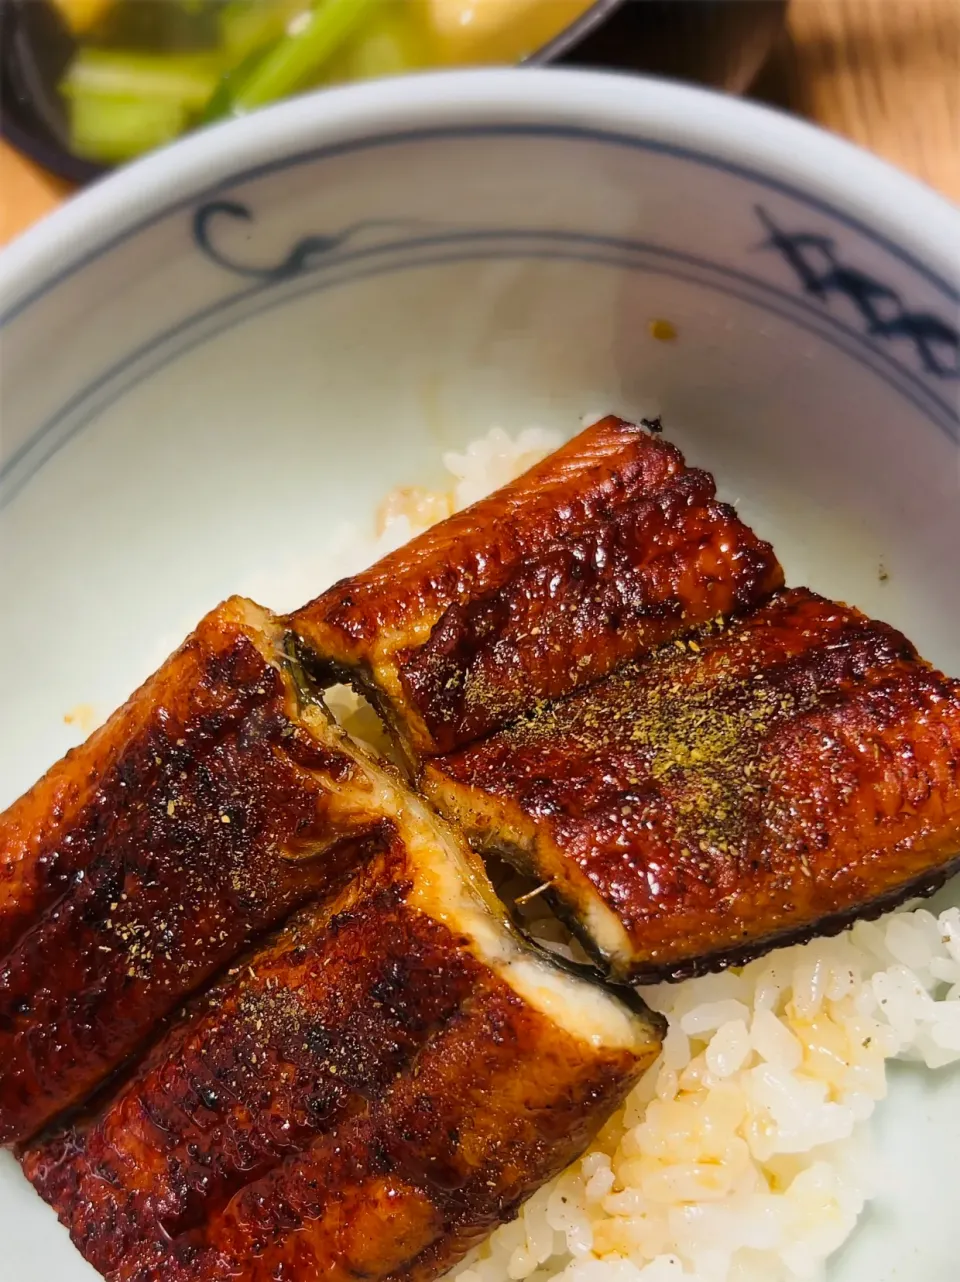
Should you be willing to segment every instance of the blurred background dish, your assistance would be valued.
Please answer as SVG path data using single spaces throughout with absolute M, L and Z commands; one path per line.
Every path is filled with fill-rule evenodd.
M 0 0 L 0 127 L 10 141 L 48 169 L 73 181 L 88 181 L 108 168 L 166 143 L 201 124 L 250 111 L 275 100 L 322 85 L 441 66 L 512 62 L 571 62 L 644 71 L 691 80 L 740 92 L 753 80 L 782 27 L 787 0 L 518 0 Z

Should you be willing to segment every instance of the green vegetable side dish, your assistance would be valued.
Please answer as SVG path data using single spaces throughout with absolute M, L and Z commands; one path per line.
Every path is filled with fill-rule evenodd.
M 106 164 L 119 163 L 167 143 L 193 127 L 244 113 L 313 87 L 440 66 L 518 60 L 542 45 L 590 7 L 590 0 L 51 0 L 73 33 L 77 49 L 58 87 L 68 111 L 71 148 L 77 155 Z

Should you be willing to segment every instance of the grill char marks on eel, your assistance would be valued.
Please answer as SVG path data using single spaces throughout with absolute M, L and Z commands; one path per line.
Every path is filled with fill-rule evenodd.
M 774 553 L 715 498 L 712 479 L 644 430 L 610 417 L 593 426 L 520 479 L 281 621 L 237 598 L 220 607 L 119 713 L 0 818 L 0 1142 L 18 1141 L 25 1172 L 67 1225 L 82 1253 L 111 1282 L 271 1282 L 280 1277 L 430 1282 L 581 1152 L 659 1049 L 663 1023 L 625 991 L 618 996 L 546 959 L 515 934 L 480 864 L 455 831 L 334 726 L 308 684 L 348 678 L 375 698 L 435 805 L 461 824 L 473 842 L 535 870 L 616 979 L 652 979 L 710 969 L 881 909 L 947 875 L 960 847 L 960 686 L 929 668 L 900 633 L 801 589 L 787 592 Z
M 676 978 L 747 959 L 776 945 L 835 931 L 856 917 L 878 914 L 913 894 L 933 889 L 960 863 L 960 685 L 924 664 L 903 634 L 856 611 L 800 589 L 783 592 L 747 618 L 707 626 L 569 698 L 546 705 L 486 740 L 426 765 L 423 781 L 427 794 L 478 846 L 498 849 L 548 883 L 597 956 L 622 980 Z
M 318 680 L 330 682 L 346 677 L 372 698 L 412 761 L 453 749 L 495 729 L 527 710 L 532 700 L 557 697 L 607 674 L 620 664 L 716 616 L 749 611 L 782 585 L 782 573 L 770 546 L 754 536 L 729 507 L 716 501 L 714 481 L 707 473 L 687 469 L 679 450 L 636 426 L 610 416 L 593 425 L 511 484 L 437 525 L 364 572 L 339 583 L 288 619 Z
M 66 1224 L 80 1252 L 111 1282 L 270 1282 L 275 1278 L 427 1282 L 446 1270 L 579 1154 L 659 1051 L 663 1023 L 644 1009 L 556 966 L 514 936 L 475 856 L 422 804 L 381 775 L 375 785 L 392 814 L 381 830 L 379 847 L 331 902 L 300 909 L 276 937 L 234 967 L 222 985 L 195 1001 L 114 1097 L 88 1115 L 35 1141 L 21 1154 L 24 1171 Z
M 58 1113 L 80 1101 L 152 1034 L 156 1025 L 252 940 L 310 898 L 333 891 L 359 856 L 354 840 L 378 824 L 377 796 L 340 744 L 340 736 L 315 705 L 302 709 L 294 671 L 283 655 L 283 629 L 264 611 L 242 599 L 232 599 L 206 617 L 177 653 L 90 739 L 59 762 L 0 819 L 0 1143 L 24 1140 Z

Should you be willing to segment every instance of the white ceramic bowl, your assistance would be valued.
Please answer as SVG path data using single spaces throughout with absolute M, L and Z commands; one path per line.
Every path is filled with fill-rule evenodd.
M 368 509 L 391 485 L 435 477 L 440 452 L 500 424 L 511 430 L 534 422 L 572 432 L 590 410 L 663 415 L 668 430 L 781 551 L 790 579 L 852 601 L 905 629 L 933 661 L 960 674 L 960 429 L 957 343 L 960 215 L 936 196 L 857 150 L 788 118 L 733 100 L 663 83 L 569 72 L 489 71 L 380 83 L 299 100 L 186 140 L 91 189 L 7 250 L 0 261 L 3 336 L 0 691 L 0 803 L 7 804 L 80 735 L 63 715 L 77 704 L 114 707 L 204 610 L 231 590 L 252 591 L 281 607 L 292 569 L 322 557 L 325 538 L 346 518 Z M 903 1069 L 876 1123 L 885 1170 L 882 1196 L 830 1273 L 839 1282 L 944 1282 L 957 1275 L 956 1156 L 960 1149 L 960 1076 Z M 11 1282 L 77 1282 L 92 1275 L 8 1161 L 0 1169 L 0 1274 Z M 676 341 L 654 339 L 651 321 L 670 321 Z

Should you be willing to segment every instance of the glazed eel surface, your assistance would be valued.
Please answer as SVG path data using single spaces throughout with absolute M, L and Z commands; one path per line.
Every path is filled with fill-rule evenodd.
M 494 849 L 540 876 L 593 952 L 618 980 L 675 977 L 728 963 L 884 907 L 945 877 L 960 851 L 960 687 L 925 664 L 902 634 L 803 589 L 787 591 L 773 551 L 715 498 L 713 481 L 657 436 L 614 418 L 603 420 L 512 484 L 281 621 L 239 598 L 220 606 L 117 715 L 0 817 L 0 1141 L 18 1142 L 25 1171 L 60 1214 L 88 1261 L 114 1282 L 344 1278 L 435 1278 L 579 1153 L 660 1048 L 661 1023 L 636 1002 L 554 965 L 518 937 L 461 834 L 331 723 L 311 685 L 348 677 L 383 710 L 432 804 L 462 826 L 479 849 Z
M 160 670 L 82 746 L 73 750 L 0 818 L 0 1143 L 21 1140 L 85 1096 L 141 1045 L 157 1024 L 256 936 L 278 923 L 300 902 L 333 890 L 358 857 L 353 841 L 378 823 L 377 800 L 329 721 L 311 708 L 305 716 L 280 625 L 253 603 L 235 597 L 211 613 Z
M 236 963 L 219 985 L 195 1001 L 131 1076 L 103 1104 L 25 1147 L 23 1169 L 66 1224 L 83 1256 L 111 1282 L 272 1282 L 276 1279 L 431 1279 L 448 1268 L 580 1153 L 658 1051 L 662 1031 L 658 1018 L 532 953 L 501 920 L 482 870 L 422 803 L 407 797 L 382 827 L 367 860 L 336 897 L 299 910 L 276 937 Z
M 923 663 L 908 640 L 887 626 L 800 588 L 787 593 L 774 552 L 714 497 L 713 478 L 687 467 L 677 449 L 640 428 L 611 417 L 598 422 L 518 480 L 430 530 L 362 574 L 338 584 L 290 619 L 308 662 L 318 674 L 346 673 L 376 701 L 415 760 L 421 788 L 483 850 L 495 851 L 539 878 L 594 956 L 619 980 L 674 978 L 720 966 L 882 909 L 942 881 L 958 861 L 960 687 Z
M 577 1156 L 660 1049 L 662 1022 L 629 994 L 617 995 L 533 950 L 512 928 L 477 856 L 392 772 L 343 735 L 303 677 L 281 623 L 249 601 L 232 599 L 206 617 L 183 646 L 100 731 L 56 766 L 2 817 L 4 955 L 0 964 L 0 1122 L 35 1187 L 53 1205 L 86 1259 L 109 1280 L 145 1282 L 332 1277 L 432 1279 L 518 1208 L 523 1199 Z
M 555 698 L 610 672 L 616 666 L 713 617 L 747 611 L 783 584 L 782 572 L 770 546 L 756 537 L 727 505 L 717 502 L 713 477 L 686 467 L 680 451 L 644 428 L 610 416 L 589 427 L 514 482 L 438 524 L 360 574 L 340 582 L 288 620 L 316 676 L 327 681 L 344 676 L 372 698 L 412 760 L 450 750 L 503 725 L 530 706 L 531 698 Z
M 836 931 L 857 916 L 875 915 L 914 894 L 933 889 L 960 865 L 960 685 L 922 662 L 911 643 L 894 629 L 803 589 L 784 591 L 746 618 L 709 624 L 565 700 L 544 703 L 497 734 L 424 767 L 425 793 L 482 848 L 496 848 L 544 881 L 591 950 L 621 979 L 642 981 L 681 977 L 746 959 L 774 946 Z

